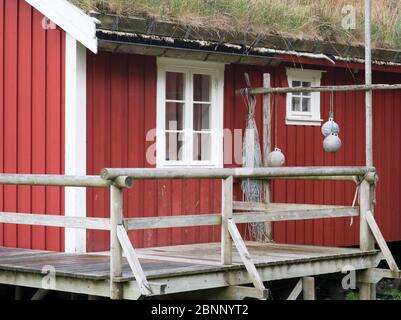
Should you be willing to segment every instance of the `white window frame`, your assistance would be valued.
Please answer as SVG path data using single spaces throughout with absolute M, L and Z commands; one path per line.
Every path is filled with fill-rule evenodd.
M 311 95 L 311 110 L 309 113 L 303 112 L 294 112 L 292 109 L 292 101 L 293 93 L 287 93 L 286 106 L 286 125 L 303 125 L 320 126 L 322 121 L 321 117 L 320 100 L 320 92 L 312 92 Z M 317 87 L 321 85 L 321 78 L 324 71 L 318 70 L 287 68 L 286 70 L 289 87 L 292 87 L 292 81 L 311 82 L 311 87 Z
M 206 62 L 159 57 L 157 61 L 158 67 L 157 90 L 156 152 L 156 164 L 158 168 L 184 167 L 207 168 L 223 168 L 223 137 L 224 81 L 224 64 L 220 63 Z M 184 140 L 192 143 L 184 143 L 184 159 L 178 161 L 166 160 L 165 114 L 165 80 L 166 72 L 179 72 L 185 74 L 185 93 L 184 116 Z M 210 124 L 212 145 L 211 146 L 211 160 L 203 161 L 193 159 L 193 117 L 192 74 L 203 74 L 211 76 L 211 119 Z

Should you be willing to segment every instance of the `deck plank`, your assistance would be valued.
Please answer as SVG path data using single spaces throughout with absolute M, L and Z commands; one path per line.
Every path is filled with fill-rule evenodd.
M 208 243 L 154 248 L 138 249 L 138 253 L 144 273 L 149 279 L 153 279 L 185 274 L 198 274 L 222 270 L 245 268 L 237 251 L 233 247 L 233 266 L 220 266 L 220 243 Z M 57 275 L 96 280 L 109 279 L 109 256 L 105 254 L 72 254 L 35 250 L 17 249 L 0 247 L 0 270 L 24 272 L 42 273 L 43 266 L 54 266 Z M 320 247 L 279 244 L 247 242 L 248 249 L 256 266 L 277 265 L 349 257 L 369 255 L 377 253 L 377 251 L 363 252 L 358 249 Z M 129 279 L 133 278 L 132 272 L 125 258 L 123 258 L 123 278 Z

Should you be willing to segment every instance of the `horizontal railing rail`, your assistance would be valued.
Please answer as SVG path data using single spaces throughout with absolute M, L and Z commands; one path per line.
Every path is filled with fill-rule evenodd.
M 114 179 L 121 176 L 126 176 L 136 180 L 159 179 L 225 179 L 229 177 L 240 179 L 249 179 L 247 178 L 258 179 L 287 178 L 327 178 L 329 181 L 333 177 L 344 177 L 344 179 L 349 180 L 348 177 L 359 176 L 363 176 L 375 173 L 375 167 L 282 167 L 278 168 L 234 168 L 212 169 L 192 169 L 176 168 L 172 169 L 134 168 L 106 168 L 102 170 L 100 174 L 102 178 L 106 180 L 110 179 Z
M 73 176 L 65 175 L 23 174 L 0 174 L 0 184 L 7 185 L 18 185 L 41 186 L 50 186 L 73 187 L 98 187 L 107 188 L 113 185 L 122 188 L 128 188 L 132 187 L 132 179 L 128 177 L 120 176 L 113 179 L 105 180 L 97 176 Z

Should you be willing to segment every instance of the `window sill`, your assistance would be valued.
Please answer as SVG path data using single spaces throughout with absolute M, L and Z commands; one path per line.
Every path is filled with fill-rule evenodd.
M 323 121 L 323 119 L 301 119 L 287 118 L 286 121 L 286 125 L 295 125 L 312 126 L 321 126 Z

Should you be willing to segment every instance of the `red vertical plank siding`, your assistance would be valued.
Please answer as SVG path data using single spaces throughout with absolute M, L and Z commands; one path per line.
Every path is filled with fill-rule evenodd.
M 31 89 L 32 65 L 32 32 L 31 28 L 32 22 L 32 8 L 24 1 L 20 3 L 18 19 L 18 92 L 22 92 L 25 94 L 19 95 L 18 104 L 18 145 L 18 172 L 22 173 L 31 172 L 31 129 L 31 105 L 32 93 Z M 31 212 L 31 188 L 27 186 L 20 186 L 18 189 L 18 212 Z M 18 247 L 31 248 L 31 226 L 18 225 Z
M 155 141 L 145 141 L 148 132 L 156 127 L 156 57 L 101 53 L 97 56 L 88 55 L 88 153 L 88 174 L 97 174 L 103 166 L 151 167 L 155 166 L 146 161 L 146 152 Z M 342 149 L 334 155 L 325 153 L 322 146 L 323 138 L 319 126 L 289 126 L 285 124 L 285 95 L 272 96 L 273 112 L 272 145 L 281 148 L 285 155 L 287 166 L 321 166 L 364 165 L 365 147 L 364 92 L 359 92 L 335 93 L 335 117 L 341 128 Z M 401 240 L 400 197 L 400 170 L 397 165 L 401 159 L 401 127 L 396 125 L 401 116 L 400 92 L 391 91 L 383 92 L 374 92 L 374 158 L 380 179 L 376 195 L 377 199 L 376 216 L 387 240 Z M 156 181 L 136 182 L 134 188 L 125 192 L 124 214 L 129 217 L 195 214 L 220 212 L 221 181 L 195 181 Z M 274 239 L 278 242 L 347 246 L 358 244 L 359 239 L 359 219 L 342 218 L 310 221 L 273 223 Z M 225 73 L 224 106 L 224 128 L 231 130 L 234 137 L 234 129 L 244 129 L 246 110 L 243 98 L 235 95 L 235 90 L 244 86 L 244 72 L 248 72 L 254 86 L 262 86 L 263 72 L 270 72 L 272 76 L 272 86 L 288 86 L 284 65 L 274 69 L 239 65 L 227 65 Z M 272 189 L 273 201 L 286 202 L 351 205 L 354 197 L 355 185 L 343 182 L 295 181 L 274 181 Z M 199 242 L 218 241 L 220 237 L 220 227 L 183 228 L 166 230 L 149 230 L 129 233 L 137 247 Z M 363 72 L 354 74 L 348 69 L 325 67 L 321 85 L 364 83 Z M 108 216 L 108 194 L 88 193 L 88 212 L 90 216 Z M 108 247 L 107 237 L 102 232 L 88 234 L 88 248 L 92 250 L 103 250 Z M 392 83 L 401 81 L 399 74 L 375 73 L 375 82 Z M 330 107 L 330 94 L 321 94 L 321 116 L 326 122 Z M 256 118 L 260 136 L 262 138 L 262 98 L 259 97 Z M 234 158 L 235 150 L 225 144 L 225 159 Z M 235 183 L 235 198 L 241 200 L 240 184 Z M 238 162 L 225 167 L 239 167 Z M 305 66 L 305 68 L 319 68 L 319 66 Z M 245 226 L 240 229 L 245 232 Z
M 5 60 L 4 72 L 6 80 L 4 84 L 4 99 L 6 108 L 4 110 L 4 147 L 5 151 L 4 158 L 4 172 L 9 173 L 13 173 L 17 172 L 17 115 L 18 93 L 17 85 L 18 81 L 18 63 L 17 59 L 18 55 L 18 1 L 6 1 L 5 6 L 6 13 L 5 18 L 5 46 L 4 50 Z M 17 188 L 14 186 L 4 186 L 4 211 L 16 212 L 17 208 Z M 17 229 L 16 225 L 7 224 L 4 230 L 4 246 L 17 247 Z
M 47 33 L 47 48 L 46 52 L 47 56 L 46 82 L 47 88 L 46 113 L 46 149 L 54 152 L 46 152 L 46 173 L 51 174 L 57 174 L 61 172 L 61 147 L 62 143 L 61 138 L 61 80 L 61 65 L 56 63 L 60 60 L 61 54 L 61 34 L 57 30 L 53 30 Z M 57 187 L 46 187 L 46 208 L 47 214 L 60 214 L 61 210 L 61 188 Z M 51 250 L 58 250 L 61 246 L 61 232 L 60 228 L 49 227 L 46 231 L 46 246 Z
M 4 69 L 4 39 L 5 33 L 4 31 L 5 27 L 4 23 L 5 19 L 5 0 L 0 0 L 0 171 L 4 173 L 4 128 L 2 124 L 4 123 L 4 84 L 5 80 Z M 0 185 L 0 210 L 4 210 L 4 189 L 2 185 Z M 4 242 L 4 225 L 0 223 L 0 245 L 2 246 Z
M 0 125 L 0 169 L 2 173 L 51 173 L 62 174 L 64 170 L 64 84 L 65 39 L 64 34 L 60 29 L 44 30 L 42 24 L 43 16 L 22 0 L 0 0 Z M 59 188 L 30 187 L 0 186 L 0 209 L 12 212 L 28 212 L 46 214 L 63 214 L 63 191 Z M 63 234 L 59 229 L 25 226 L 5 225 L 0 227 L 0 244 L 5 246 L 40 249 L 63 250 Z

